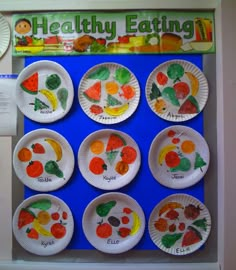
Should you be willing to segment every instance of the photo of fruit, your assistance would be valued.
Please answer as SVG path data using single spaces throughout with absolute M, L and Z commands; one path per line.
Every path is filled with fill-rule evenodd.
M 34 190 L 41 191 L 50 191 L 55 190 L 65 185 L 72 175 L 74 168 L 74 156 L 72 148 L 65 138 L 57 132 L 47 129 L 37 129 L 24 135 L 15 147 L 13 155 L 13 167 L 18 178 L 28 187 Z
M 146 84 L 146 98 L 149 106 L 153 112 L 162 118 L 169 121 L 180 122 L 188 120 L 194 117 L 202 111 L 208 99 L 208 85 L 206 77 L 198 67 L 188 61 L 182 60 L 172 60 L 163 63 L 155 68 L 148 77 Z
M 155 179 L 161 184 L 170 188 L 178 189 L 190 187 L 195 184 L 203 178 L 208 169 L 210 158 L 209 148 L 205 140 L 202 135 L 190 127 L 174 125 L 163 130 L 156 135 L 150 147 L 149 154 L 149 167 Z
M 136 142 L 127 134 L 123 132 L 111 129 L 102 129 L 104 130 L 97 131 L 87 136 L 81 144 L 78 153 L 78 165 L 83 177 L 92 185 L 98 188 L 106 190 L 112 190 L 117 189 L 126 185 L 132 181 L 136 175 L 139 169 L 141 161 L 140 151 Z
M 139 84 L 134 74 L 127 68 L 119 64 L 113 63 L 103 63 L 95 66 L 88 70 L 81 79 L 79 87 L 79 103 L 86 114 L 95 121 L 105 124 L 114 124 L 123 121 L 132 115 L 136 109 L 138 105 L 140 97 L 140 89 Z
M 16 239 L 22 247 L 33 254 L 42 255 L 53 255 L 63 250 L 69 243 L 72 237 L 74 228 L 74 222 L 72 214 L 69 208 L 64 201 L 52 195 L 44 194 L 39 194 L 30 197 L 23 201 L 17 208 L 13 217 L 13 231 Z
M 167 197 L 155 206 L 151 213 L 148 226 L 150 235 L 152 240 L 156 245 L 158 247 L 165 252 L 175 255 L 186 255 L 199 249 L 206 241 L 210 233 L 211 227 L 211 218 L 208 210 L 204 204 L 194 197 L 186 194 L 174 194 Z
M 142 209 L 135 200 L 126 194 L 112 192 L 99 196 L 89 203 L 84 212 L 82 223 L 84 232 L 87 239 L 94 247 L 103 252 L 116 254 L 121 253 L 133 248 L 140 240 L 144 232 L 145 224 L 145 217 Z
M 71 108 L 74 96 L 74 91 L 72 82 L 70 76 L 64 68 L 57 63 L 52 61 L 43 60 L 34 63 L 24 68 L 19 75 L 17 79 L 16 94 L 16 101 L 19 108 L 23 114 L 32 120 L 42 123 L 50 123 L 59 120 L 67 114 Z

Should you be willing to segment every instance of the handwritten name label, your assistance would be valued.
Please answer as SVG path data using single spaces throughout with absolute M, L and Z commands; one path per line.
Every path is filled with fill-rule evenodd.
M 50 114 L 54 111 L 49 110 L 40 110 L 40 114 Z
M 52 182 L 52 179 L 49 177 L 39 177 L 37 178 L 38 182 Z
M 104 116 L 100 115 L 99 118 L 99 119 L 106 120 L 110 120 L 115 119 L 118 117 L 114 117 Z
M 108 183 L 114 180 L 116 180 L 116 176 L 108 176 L 110 177 L 106 176 L 103 176 L 103 180 L 107 181 Z
M 182 115 L 175 114 L 171 112 L 168 112 L 167 116 L 175 119 L 176 120 L 180 119 L 184 119 L 184 116 Z
M 110 238 L 107 240 L 107 244 L 119 244 L 119 240 L 115 240 Z
M 48 248 L 46 247 L 51 246 L 55 244 L 54 240 L 50 240 L 52 241 L 41 241 L 41 245 L 45 248 Z
M 183 179 L 184 177 L 184 175 L 176 174 L 172 174 L 171 177 L 173 179 Z
M 186 252 L 189 252 L 191 250 L 190 247 L 186 247 L 188 248 L 176 248 L 176 253 L 179 254 Z

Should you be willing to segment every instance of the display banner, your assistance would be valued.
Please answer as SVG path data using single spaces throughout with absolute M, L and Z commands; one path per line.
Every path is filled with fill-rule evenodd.
M 175 11 L 151 10 L 153 11 L 99 12 L 62 12 L 17 14 L 13 15 L 12 21 L 13 37 L 13 56 L 50 55 L 68 55 L 91 54 L 164 54 L 174 53 L 176 54 L 215 53 L 214 16 L 214 11 L 187 12 Z

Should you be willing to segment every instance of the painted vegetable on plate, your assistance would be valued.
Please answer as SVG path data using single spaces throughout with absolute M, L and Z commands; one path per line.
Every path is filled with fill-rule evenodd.
M 89 162 L 89 169 L 93 174 L 98 175 L 105 173 L 108 169 L 108 166 L 113 169 L 120 175 L 125 175 L 129 170 L 129 164 L 133 164 L 137 158 L 137 153 L 136 149 L 132 146 L 128 145 L 125 139 L 120 134 L 116 133 L 110 133 L 106 138 L 98 140 L 96 139 L 92 141 L 89 146 L 89 149 L 92 155 Z
M 207 165 L 200 153 L 199 154 L 200 149 L 197 148 L 202 146 L 200 145 L 197 147 L 194 139 L 190 137 L 186 138 L 182 132 L 176 133 L 175 129 L 169 129 L 166 134 L 166 145 L 162 146 L 158 153 L 158 166 L 166 166 L 170 173 L 181 172 L 188 172 L 191 170 L 195 170 L 200 169 L 202 172 L 202 168 Z
M 28 77 L 23 80 L 20 84 L 20 88 L 28 94 L 36 96 L 28 105 L 33 106 L 34 111 L 39 113 L 47 111 L 51 111 L 52 112 L 58 109 L 58 104 L 60 104 L 61 108 L 65 111 L 67 107 L 68 95 L 68 90 L 65 88 L 58 88 L 62 84 L 62 80 L 59 74 L 51 74 L 42 79 L 42 78 L 37 71 Z M 44 80 L 44 87 L 39 89 L 39 81 L 41 81 Z
M 116 189 L 128 184 L 129 182 L 133 180 L 139 169 L 140 165 L 140 153 L 139 148 L 135 141 L 127 134 L 113 129 L 105 129 L 91 133 L 85 138 L 80 147 L 78 153 L 78 164 L 82 175 L 88 183 L 98 188 L 110 190 Z
M 63 152 L 62 148 L 60 144 L 56 139 L 48 138 L 39 138 L 33 141 L 32 142 L 29 147 L 24 147 L 20 148 L 17 154 L 17 159 L 23 164 L 21 164 L 25 170 L 26 175 L 32 179 L 33 178 L 37 179 L 39 177 L 46 177 L 49 175 L 53 175 L 59 178 L 63 178 L 64 174 L 60 167 L 61 165 L 57 162 L 60 162 L 63 156 Z M 55 159 L 48 159 L 47 156 L 49 155 L 54 156 Z
M 56 213 L 54 210 L 50 210 L 56 208 L 55 207 L 50 199 L 39 199 L 28 205 L 20 210 L 18 218 L 18 229 L 24 231 L 26 236 L 34 241 L 40 241 L 47 238 L 51 238 L 59 239 L 63 238 L 66 234 L 67 230 L 67 219 L 63 218 L 69 213 L 63 210 L 63 211 L 59 208 Z M 57 216 L 57 218 L 51 218 L 51 216 Z M 53 213 L 50 212 L 53 211 Z M 60 222 L 57 221 L 60 220 Z
M 173 194 L 159 203 L 153 210 L 149 220 L 149 230 L 151 237 L 155 244 L 167 253 L 178 255 L 184 255 L 192 252 L 198 249 L 206 240 L 210 232 L 211 220 L 210 215 L 206 207 L 193 197 L 183 194 Z
M 124 207 L 122 212 L 119 211 L 119 203 L 115 200 L 107 201 L 103 203 L 98 204 L 95 209 L 98 216 L 102 218 L 100 222 L 97 223 L 96 228 L 96 234 L 98 238 L 107 238 L 112 236 L 115 237 L 126 238 L 134 235 L 138 232 L 140 228 L 142 223 L 138 214 L 133 210 L 127 207 Z
M 104 123 L 112 121 L 119 122 L 125 119 L 125 114 L 136 108 L 140 93 L 139 92 L 139 86 L 135 77 L 127 68 L 117 64 L 109 63 L 101 64 L 94 67 L 85 74 L 80 83 L 79 90 L 79 100 L 82 107 L 89 116 L 96 121 Z
M 208 94 L 208 87 L 206 79 L 203 73 L 193 64 L 189 62 L 180 60 L 171 60 L 173 61 L 168 61 L 158 66 L 149 76 L 146 87 L 146 96 L 149 104 L 152 110 L 161 117 L 168 120 L 177 121 L 183 121 L 192 118 L 202 110 L 207 100 Z

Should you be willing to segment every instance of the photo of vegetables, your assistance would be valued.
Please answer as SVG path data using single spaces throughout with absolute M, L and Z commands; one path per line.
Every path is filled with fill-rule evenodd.
M 69 110 L 72 104 L 74 94 L 72 82 L 69 75 L 63 67 L 58 64 L 51 61 L 39 61 L 34 64 L 24 69 L 20 74 L 17 80 L 17 104 L 20 110 L 29 118 L 35 121 L 44 123 L 53 122 L 63 117 Z
M 138 106 L 140 95 L 140 90 L 138 82 L 135 76 L 124 66 L 114 63 L 104 63 L 93 67 L 87 71 L 81 80 L 79 87 L 79 101 L 82 108 L 89 117 L 95 121 L 106 124 L 118 123 L 126 119 L 131 116 Z
M 18 242 L 27 250 L 32 253 L 39 255 L 51 255 L 59 252 L 65 248 L 71 239 L 73 232 L 74 221 L 70 210 L 66 204 L 58 198 L 51 195 L 43 194 L 30 197 L 21 203 L 15 211 L 13 219 L 13 231 Z
M 173 194 L 161 201 L 153 210 L 149 219 L 149 232 L 152 240 L 159 248 L 168 253 L 176 255 L 185 255 L 193 252 L 200 248 L 208 238 L 211 228 L 211 218 L 208 209 L 198 199 L 186 194 Z
M 109 190 L 116 189 L 125 185 L 132 181 L 139 169 L 141 160 L 139 148 L 135 141 L 127 134 L 116 130 L 108 129 L 97 131 L 89 135 L 82 143 L 78 152 L 78 162 L 80 170 L 84 178 L 92 185 L 99 188 Z
M 51 130 L 43 129 L 38 129 L 23 136 L 14 149 L 13 158 L 13 166 L 18 177 L 25 185 L 34 190 L 45 191 L 55 190 L 63 185 L 69 180 L 74 168 L 74 157 L 72 149 L 64 137 Z
M 83 230 L 89 242 L 99 250 L 109 253 L 121 253 L 130 249 L 138 243 L 144 231 L 145 225 L 145 221 L 143 211 L 136 201 L 127 195 L 120 193 L 107 193 L 96 198 L 88 205 L 84 212 L 83 219 Z
M 192 186 L 202 179 L 207 171 L 209 164 L 209 148 L 204 138 L 196 131 L 189 127 L 175 125 L 167 128 L 161 131 L 154 139 L 149 151 L 149 166 L 152 173 L 156 180 L 163 185 L 168 187 L 177 189 Z
M 172 60 L 166 62 L 155 68 L 149 76 L 146 85 L 146 98 L 149 105 L 153 112 L 163 119 L 176 122 L 186 121 L 194 117 L 203 110 L 208 98 L 208 84 L 205 76 L 200 69 L 191 63 L 184 60 Z

